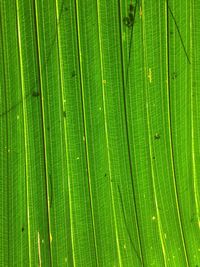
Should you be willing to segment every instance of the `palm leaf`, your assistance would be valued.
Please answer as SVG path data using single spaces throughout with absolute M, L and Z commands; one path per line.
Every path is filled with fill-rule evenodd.
M 0 227 L 0 266 L 147 266 L 196 266 L 200 263 L 199 208 L 199 126 L 200 120 L 198 104 L 200 100 L 198 90 L 200 84 L 199 75 L 200 41 L 199 26 L 200 2 L 192 0 L 132 1 L 119 0 L 103 1 L 68 1 L 62 0 L 52 1 L 16 1 L 0 2 L 1 29 L 0 33 L 1 61 L 0 128 L 2 137 L 0 143 L 1 171 L 0 188 L 1 192 Z

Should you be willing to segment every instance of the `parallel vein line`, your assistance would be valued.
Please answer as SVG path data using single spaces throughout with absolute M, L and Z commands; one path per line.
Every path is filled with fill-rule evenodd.
M 29 266 L 32 266 L 32 261 L 31 246 L 32 248 L 31 241 L 31 235 L 30 216 L 30 211 L 29 206 L 30 208 L 29 183 L 29 170 L 28 165 L 29 167 L 28 150 L 29 152 L 28 143 L 28 135 L 27 122 L 26 103 L 22 101 L 23 115 L 23 122 L 24 136 L 25 156 L 25 169 L 26 189 L 26 205 L 27 217 L 28 237 L 28 248 Z M 21 35 L 20 20 L 19 16 L 20 16 L 18 0 L 16 2 L 16 7 L 17 13 L 16 11 L 17 21 L 17 35 L 18 41 L 19 57 L 20 71 L 21 85 L 22 95 L 24 98 L 25 94 L 25 83 L 24 78 L 23 59 L 22 52 Z
M 150 160 L 151 172 L 152 178 L 152 182 L 154 198 L 155 205 L 157 218 L 158 230 L 162 251 L 164 263 L 165 266 L 167 266 L 167 260 L 165 243 L 163 235 L 162 223 L 161 221 L 158 203 L 155 180 L 155 172 L 153 166 L 152 157 L 153 159 L 153 150 L 151 136 L 151 122 L 148 98 L 149 100 L 148 87 L 146 80 L 145 78 L 145 95 L 146 111 L 147 125 L 148 133 L 148 137 Z M 145 32 L 146 27 L 145 22 L 145 11 L 143 8 L 142 21 L 143 43 L 144 51 L 144 65 L 145 77 L 146 75 L 148 65 L 147 54 L 146 35 L 146 30 Z M 142 0 L 142 5 L 144 8 L 144 0 Z
M 183 229 L 180 212 L 180 206 L 178 197 L 177 186 L 176 174 L 174 156 L 173 136 L 172 133 L 172 121 L 171 106 L 170 87 L 170 77 L 169 73 L 170 69 L 170 49 L 169 51 L 170 45 L 169 41 L 170 36 L 169 29 L 169 21 L 168 0 L 166 0 L 165 3 L 165 13 L 166 15 L 165 20 L 166 30 L 165 28 L 166 36 L 166 61 L 167 67 L 166 65 L 167 75 L 167 94 L 168 100 L 167 98 L 168 106 L 168 121 L 169 129 L 170 153 L 172 167 L 173 179 L 174 190 L 176 203 L 179 226 L 181 236 L 185 258 L 187 266 L 189 266 L 188 257 L 186 247 L 185 239 Z
M 91 181 L 90 164 L 89 158 L 88 143 L 88 138 L 87 133 L 88 133 L 85 106 L 85 96 L 83 79 L 82 58 L 81 42 L 80 35 L 79 15 L 79 0 L 75 0 L 76 23 L 77 31 L 78 50 L 79 58 L 79 60 L 80 78 L 81 94 L 82 105 L 83 119 L 84 130 L 85 140 L 85 144 L 86 160 L 88 176 L 88 183 L 90 199 L 91 214 L 93 231 L 94 242 L 96 261 L 96 265 L 99 266 L 98 252 L 97 247 L 96 228 L 94 214 L 93 198 Z
M 44 159 L 44 169 L 46 188 L 46 192 L 47 210 L 48 230 L 49 243 L 50 255 L 50 264 L 52 265 L 53 260 L 52 257 L 52 251 L 51 238 L 52 240 L 51 231 L 51 223 L 50 204 L 50 196 L 48 168 L 47 153 L 46 129 L 45 126 L 46 125 L 45 118 L 44 100 L 43 93 L 44 88 L 43 81 L 43 77 L 41 60 L 41 56 L 40 47 L 41 47 L 40 42 L 39 25 L 39 21 L 38 14 L 39 14 L 38 10 L 37 1 L 35 0 L 34 3 L 34 12 L 36 28 L 36 45 L 38 60 L 39 75 L 40 91 L 41 98 L 40 103 L 42 119 L 42 129 L 43 139 Z

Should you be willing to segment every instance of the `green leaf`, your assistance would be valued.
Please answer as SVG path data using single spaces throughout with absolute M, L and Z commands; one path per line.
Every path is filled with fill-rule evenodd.
M 0 129 L 1 133 L 0 146 L 0 240 L 0 266 L 95 266 L 104 267 L 159 266 L 180 267 L 199 266 L 200 260 L 200 215 L 199 211 L 200 139 L 199 131 L 200 123 L 200 114 L 199 110 L 200 96 L 198 89 L 200 85 L 200 21 L 199 17 L 200 2 L 192 0 L 169 0 L 151 1 L 137 0 L 101 1 L 87 0 L 83 1 L 45 0 L 22 1 L 16 0 L 0 2 L 0 55 L 1 59 L 0 74 Z

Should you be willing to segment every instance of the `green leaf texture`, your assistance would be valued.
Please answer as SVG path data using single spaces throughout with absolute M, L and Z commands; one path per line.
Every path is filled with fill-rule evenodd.
M 19 266 L 92 267 L 195 267 L 200 266 L 200 152 L 200 21 L 200 1 L 190 0 L 62 0 L 0 0 L 0 7 L 0 171 L 0 266 L 7 267 Z

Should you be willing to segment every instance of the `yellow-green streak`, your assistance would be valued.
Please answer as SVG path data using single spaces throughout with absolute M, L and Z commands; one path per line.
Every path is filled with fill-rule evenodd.
M 172 136 L 171 120 L 170 103 L 170 97 L 169 70 L 169 57 L 168 53 L 169 49 L 168 38 L 169 38 L 168 33 L 169 29 L 168 28 L 168 16 L 167 18 L 168 10 L 168 4 L 167 0 L 165 2 L 165 15 L 166 13 L 165 20 L 165 24 L 166 28 L 165 31 L 166 37 L 165 35 L 166 43 L 166 74 L 167 80 L 166 78 L 167 88 L 166 86 L 167 92 L 167 100 L 168 106 L 167 104 L 168 110 L 167 109 L 168 119 L 168 125 L 169 133 L 168 131 L 169 139 L 170 153 L 172 170 L 173 180 L 173 184 L 175 196 L 176 207 L 179 225 L 180 232 L 181 236 L 185 258 L 187 266 L 189 266 L 188 260 L 185 243 L 184 238 L 182 225 L 181 221 L 179 204 L 178 199 L 176 184 L 175 168 L 174 163 L 173 157 L 174 157 L 173 153 Z
M 65 146 L 66 152 L 67 172 L 68 189 L 69 197 L 69 204 L 70 224 L 70 232 L 71 236 L 72 252 L 73 262 L 75 265 L 75 251 L 74 244 L 73 225 L 73 220 L 72 205 L 71 186 L 70 174 L 69 169 L 70 171 L 69 162 L 69 156 L 67 144 L 68 137 L 67 134 L 67 124 L 65 119 L 64 121 L 64 132 Z M 65 110 L 65 105 L 64 98 L 65 100 L 64 87 L 64 75 L 61 62 L 63 57 L 62 56 L 62 52 L 60 42 L 61 39 L 60 26 L 59 22 L 60 18 L 58 3 L 58 0 L 56 0 L 56 8 L 57 24 L 57 28 L 58 44 L 59 62 L 60 80 L 61 86 L 62 106 L 62 110 Z M 64 183 L 64 179 L 62 179 L 63 181 L 63 189 L 65 188 Z M 64 211 L 65 213 L 65 208 Z
M 90 197 L 91 211 L 92 221 L 94 240 L 95 251 L 96 257 L 96 261 L 98 267 L 99 265 L 98 254 L 97 247 L 96 232 L 94 214 L 93 200 L 92 191 L 91 181 L 90 166 L 89 156 L 88 147 L 87 126 L 85 110 L 85 101 L 84 96 L 85 98 L 83 79 L 82 59 L 81 43 L 80 40 L 80 35 L 79 16 L 79 7 L 78 0 L 75 0 L 76 5 L 76 9 L 77 29 L 77 35 L 79 50 L 80 71 L 80 80 L 82 93 L 83 113 L 84 124 L 85 140 L 86 155 L 87 159 L 88 178 L 89 190 Z
M 107 117 L 107 113 L 105 95 L 105 84 L 103 84 L 104 77 L 103 66 L 103 55 L 102 51 L 101 34 L 101 26 L 99 10 L 100 10 L 99 4 L 99 0 L 97 0 L 97 7 L 98 27 L 98 35 L 99 39 L 100 59 L 101 75 L 101 79 L 103 102 L 104 121 L 105 125 L 106 144 L 107 148 L 108 161 L 109 177 L 111 193 L 112 207 L 114 219 L 115 229 L 116 239 L 118 256 L 119 262 L 119 266 L 122 266 L 122 262 L 120 250 L 119 239 L 119 235 L 117 225 L 116 213 L 114 199 L 114 191 L 112 181 L 112 175 L 111 166 L 109 142 L 108 134 Z
M 149 147 L 150 161 L 152 178 L 152 182 L 154 195 L 154 199 L 156 208 L 157 220 L 158 226 L 158 230 L 161 244 L 164 261 L 165 266 L 167 266 L 166 251 L 164 240 L 162 233 L 162 225 L 159 212 L 157 196 L 156 192 L 155 177 L 155 173 L 154 171 L 152 157 L 153 159 L 153 151 L 151 137 L 151 128 L 150 113 L 148 103 L 148 86 L 146 81 L 147 69 L 148 65 L 147 58 L 147 49 L 145 39 L 146 41 L 145 29 L 147 28 L 145 25 L 145 9 L 143 8 L 142 18 L 142 27 L 143 41 L 144 55 L 144 59 L 145 85 L 145 97 L 147 121 L 148 134 L 149 140 Z M 144 1 L 145 0 L 142 0 L 142 7 L 143 7 L 145 6 Z
M 191 101 L 191 125 L 192 145 L 192 163 L 193 181 L 194 193 L 195 205 L 197 217 L 197 221 L 199 229 L 200 229 L 199 206 L 199 196 L 198 191 L 199 193 L 198 186 L 198 179 L 196 170 L 195 143 L 195 138 L 194 119 L 194 108 L 195 104 L 194 101 L 195 97 L 195 93 L 193 90 L 193 71 L 191 71 L 191 76 L 190 83 L 191 93 L 190 97 Z M 197 69 L 192 65 L 196 62 L 194 61 L 193 63 L 192 47 L 193 49 L 193 38 L 192 40 L 193 33 L 192 29 L 193 27 L 193 23 L 194 13 L 193 15 L 194 7 L 194 3 L 195 2 L 191 1 L 192 2 L 190 10 L 190 49 L 192 70 L 195 69 Z M 196 58 L 196 56 L 194 55 L 195 57 L 193 58 Z
M 51 263 L 53 263 L 52 258 L 52 242 L 51 229 L 50 210 L 50 203 L 49 199 L 50 199 L 49 189 L 49 185 L 48 180 L 49 182 L 48 171 L 47 153 L 46 146 L 46 138 L 45 119 L 44 101 L 43 94 L 43 75 L 41 67 L 42 66 L 41 62 L 40 45 L 39 25 L 38 15 L 38 11 L 37 0 L 35 0 L 35 9 L 36 27 L 37 39 L 38 55 L 39 69 L 40 79 L 41 97 L 41 106 L 42 116 L 43 132 L 43 136 L 44 154 L 45 172 L 46 180 L 45 178 L 46 183 L 47 197 L 47 207 L 48 217 L 49 237 L 50 253 Z
M 25 101 L 22 101 L 23 113 L 24 133 L 24 138 L 25 154 L 25 158 L 26 186 L 27 215 L 28 238 L 28 250 L 29 262 L 29 266 L 31 266 L 31 261 L 32 257 L 31 252 L 31 239 L 30 220 L 29 201 L 29 170 L 28 165 L 29 167 L 28 152 L 28 135 L 27 122 L 26 103 Z M 22 99 L 24 99 L 26 94 L 25 93 L 25 86 L 24 75 L 23 60 L 22 51 L 21 36 L 21 32 L 19 14 L 19 5 L 18 0 L 16 1 L 16 5 L 17 13 L 16 12 L 17 20 L 17 33 L 18 41 L 19 55 L 20 75 L 21 81 Z

